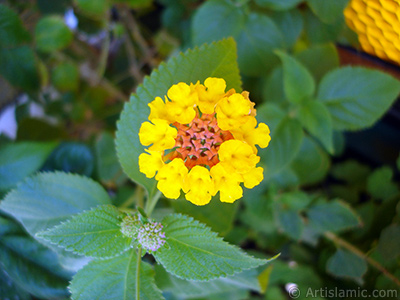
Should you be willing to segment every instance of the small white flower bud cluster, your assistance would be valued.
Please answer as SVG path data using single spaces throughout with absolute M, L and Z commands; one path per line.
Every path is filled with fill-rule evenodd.
M 124 218 L 120 224 L 121 228 L 121 232 L 124 236 L 132 238 L 136 238 L 137 236 L 138 229 L 141 225 L 141 223 L 138 217 L 137 216 L 133 216 L 129 215 L 125 217 Z
M 121 227 L 121 232 L 124 236 L 132 238 L 138 241 L 138 242 L 146 251 L 151 252 L 157 251 L 161 247 L 165 244 L 165 234 L 166 233 L 162 232 L 163 226 L 161 223 L 155 222 L 150 221 L 150 222 L 143 223 L 140 219 L 138 215 L 133 216 L 129 215 L 124 217 L 120 225 Z
M 144 224 L 139 228 L 137 236 L 138 241 L 144 249 L 150 252 L 153 252 L 157 250 L 165 244 L 165 234 L 166 233 L 162 232 L 163 226 L 161 223 L 155 222 L 152 222 Z

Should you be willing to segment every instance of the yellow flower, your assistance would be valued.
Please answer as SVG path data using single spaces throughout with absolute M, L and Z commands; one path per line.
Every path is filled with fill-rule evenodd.
M 175 139 L 177 134 L 177 130 L 169 125 L 166 120 L 158 119 L 152 119 L 153 124 L 148 122 L 144 122 L 141 127 L 139 133 L 139 138 L 142 145 L 146 146 L 154 144 L 148 149 L 158 151 L 156 150 L 162 151 L 166 149 L 172 148 L 175 144 Z
M 209 203 L 211 199 L 214 188 L 213 182 L 210 176 L 210 172 L 207 168 L 197 165 L 192 168 L 189 173 L 185 180 L 184 189 L 183 189 L 186 194 L 186 199 L 191 202 L 197 205 L 204 205 Z
M 149 105 L 150 109 L 149 122 L 144 122 L 139 131 L 139 138 L 142 145 L 151 147 L 139 156 L 139 170 L 149 178 L 154 177 L 158 181 L 157 188 L 168 198 L 175 199 L 179 197 L 182 189 L 187 200 L 197 205 L 204 205 L 210 202 L 211 198 L 219 192 L 221 201 L 231 203 L 243 196 L 242 184 L 247 188 L 252 188 L 260 183 L 263 179 L 263 168 L 256 166 L 260 159 L 257 155 L 256 145 L 262 148 L 268 147 L 270 139 L 268 126 L 263 123 L 257 124 L 254 103 L 250 101 L 248 92 L 237 93 L 234 89 L 225 92 L 226 84 L 222 78 L 206 78 L 204 85 L 199 82 L 193 84 L 179 83 L 172 86 L 168 91 L 164 101 L 158 96 Z
M 370 54 L 375 55 L 383 59 L 400 65 L 400 0 L 351 0 L 344 11 L 345 20 L 348 26 L 357 33 L 359 41 L 364 51 Z
M 168 198 L 177 199 L 180 195 L 180 191 L 183 187 L 183 184 L 188 172 L 188 171 L 182 159 L 177 158 L 169 163 L 164 165 L 158 172 L 156 176 L 156 180 L 158 180 L 157 188 Z

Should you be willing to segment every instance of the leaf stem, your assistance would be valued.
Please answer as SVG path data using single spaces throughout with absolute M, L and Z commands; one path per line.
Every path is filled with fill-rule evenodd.
M 109 54 L 110 42 L 109 22 L 107 20 L 105 28 L 105 37 L 103 43 L 98 66 L 97 72 L 99 81 L 103 78 L 106 67 Z
M 137 254 L 137 258 L 136 275 L 136 300 L 140 300 L 140 276 L 141 264 L 142 248 L 139 248 Z
M 152 193 L 154 196 L 150 198 L 149 196 L 149 198 L 147 202 L 146 201 L 145 212 L 149 218 L 154 209 L 161 195 L 161 193 L 158 189 L 155 193 Z
M 336 244 L 345 248 L 353 253 L 358 256 L 364 259 L 371 265 L 381 272 L 385 276 L 390 280 L 393 282 L 398 286 L 400 286 L 400 280 L 391 273 L 383 266 L 377 261 L 370 257 L 359 249 L 353 245 L 342 239 L 333 233 L 331 232 L 327 232 L 323 235 Z

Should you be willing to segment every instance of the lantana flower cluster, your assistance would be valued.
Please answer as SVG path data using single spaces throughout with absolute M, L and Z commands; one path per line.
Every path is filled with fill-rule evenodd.
M 226 86 L 225 80 L 220 78 L 207 78 L 204 83 L 188 84 L 181 82 L 172 86 L 168 91 L 164 99 L 157 97 L 149 105 L 150 109 L 149 122 L 142 123 L 139 134 L 141 144 L 149 147 L 139 157 L 139 170 L 149 178 L 156 177 L 158 189 L 168 198 L 177 199 L 183 191 L 187 200 L 197 205 L 204 205 L 210 202 L 211 198 L 219 192 L 221 201 L 231 203 L 243 196 L 241 184 L 250 189 L 259 184 L 263 179 L 263 168 L 256 166 L 260 159 L 257 155 L 257 145 L 262 148 L 268 147 L 270 139 L 270 131 L 267 125 L 263 123 L 257 124 L 254 103 L 250 101 L 248 92 L 237 93 L 233 88 L 225 92 Z

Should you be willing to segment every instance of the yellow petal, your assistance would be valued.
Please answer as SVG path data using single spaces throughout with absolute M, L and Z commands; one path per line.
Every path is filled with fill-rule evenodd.
M 142 145 L 147 146 L 153 144 L 149 149 L 155 151 L 162 151 L 168 149 L 173 148 L 175 144 L 175 139 L 177 135 L 177 130 L 169 125 L 167 121 L 160 119 L 152 119 L 153 124 L 146 122 L 142 123 L 141 127 L 139 131 L 139 138 Z
M 243 191 L 240 185 L 243 177 L 233 171 L 225 168 L 223 163 L 219 163 L 211 168 L 210 173 L 214 182 L 215 189 L 213 194 L 216 194 L 219 190 L 220 194 L 220 201 L 225 202 L 232 203 L 243 196 Z
M 210 202 L 212 195 L 211 195 L 214 188 L 212 179 L 211 179 L 209 171 L 207 168 L 200 166 L 194 166 L 190 171 L 185 181 L 184 190 L 186 193 L 185 197 L 189 201 L 196 205 L 204 205 Z
M 182 159 L 177 158 L 166 164 L 157 172 L 156 179 L 158 182 L 157 187 L 167 198 L 176 199 L 180 196 L 180 190 L 182 189 L 184 181 L 187 175 L 188 171 Z
M 254 168 L 247 173 L 243 174 L 244 185 L 245 187 L 250 189 L 258 185 L 263 179 L 264 178 L 263 173 L 263 168 L 261 167 L 256 167 L 258 168 Z
M 222 143 L 218 151 L 219 160 L 223 163 L 233 168 L 236 172 L 241 174 L 249 172 L 258 163 L 260 159 L 254 152 L 251 146 L 246 143 L 242 141 L 236 140 L 229 140 Z
M 164 166 L 164 163 L 162 159 L 162 152 L 156 151 L 151 151 L 146 149 L 146 151 L 150 154 L 142 153 L 139 157 L 139 166 L 140 172 L 146 175 L 146 177 L 150 178 L 154 177 L 155 173 Z
M 251 102 L 242 95 L 238 93 L 236 93 L 228 97 L 221 99 L 217 104 L 215 110 L 217 114 L 218 125 L 221 129 L 226 130 L 230 130 L 238 127 L 243 124 L 247 122 L 248 119 L 251 112 Z
M 151 111 L 149 117 L 147 118 L 151 121 L 154 119 L 162 119 L 167 120 L 170 124 L 170 118 L 167 109 L 166 104 L 160 97 L 156 97 L 155 100 L 154 100 L 147 105 L 149 106 Z
M 253 145 L 258 145 L 262 148 L 267 147 L 271 139 L 270 136 L 270 131 L 267 125 L 263 123 L 259 123 L 258 127 L 256 129 L 257 123 L 255 117 L 249 117 L 248 121 L 244 124 L 237 128 L 230 130 L 234 137 L 234 138 L 239 140 L 244 141 L 253 147 L 254 152 L 257 153 L 257 149 Z

